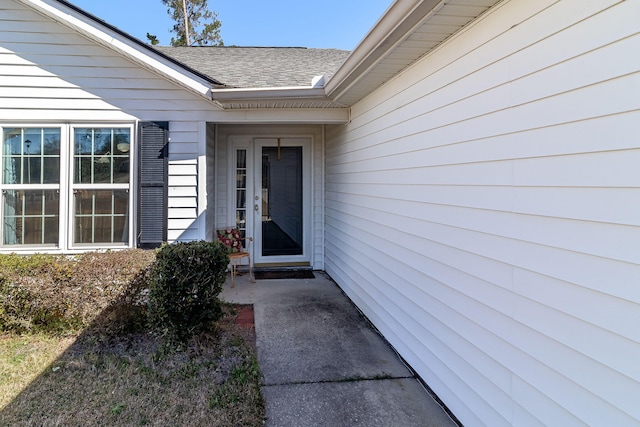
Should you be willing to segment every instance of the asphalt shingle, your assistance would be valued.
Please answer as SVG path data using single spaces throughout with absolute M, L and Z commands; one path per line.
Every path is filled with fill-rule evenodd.
M 154 46 L 157 50 L 194 69 L 231 87 L 245 88 L 310 86 L 312 80 L 315 76 L 324 75 L 328 77 L 332 76 L 351 52 L 342 50 L 292 47 L 222 47 L 204 46 L 182 47 L 164 47 Z

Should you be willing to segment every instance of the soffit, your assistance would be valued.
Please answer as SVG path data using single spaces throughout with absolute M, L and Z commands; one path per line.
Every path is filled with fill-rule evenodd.
M 327 94 L 333 100 L 345 105 L 354 105 L 381 85 L 428 53 L 501 0 L 425 0 L 418 2 L 414 0 L 397 0 L 340 68 L 327 85 Z M 399 18 L 393 14 L 405 14 Z
M 216 103 L 226 110 L 244 110 L 267 109 L 336 109 L 345 108 L 344 105 L 327 100 L 315 99 L 292 99 L 288 98 L 270 99 L 237 100 L 233 99 L 227 100 L 221 100 L 214 94 L 213 96 Z

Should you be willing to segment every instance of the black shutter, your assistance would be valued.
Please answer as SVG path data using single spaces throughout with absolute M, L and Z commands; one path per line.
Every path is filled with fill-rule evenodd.
M 154 248 L 167 241 L 167 218 L 168 194 L 167 190 L 168 172 L 168 122 L 142 122 L 140 127 L 139 162 L 139 192 L 138 221 L 138 247 L 145 248 Z

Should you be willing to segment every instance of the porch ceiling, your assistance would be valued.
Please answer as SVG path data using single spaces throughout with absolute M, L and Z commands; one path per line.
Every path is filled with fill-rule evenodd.
M 290 88 L 272 88 L 250 89 L 212 89 L 212 98 L 221 106 L 226 109 L 308 109 L 321 108 L 326 109 L 345 108 L 345 105 L 333 101 L 327 98 L 323 88 L 292 87 Z
M 265 99 L 243 100 L 219 100 L 214 94 L 214 99 L 216 103 L 226 110 L 242 110 L 265 109 L 325 109 L 346 108 L 342 105 L 328 100 L 306 99 Z

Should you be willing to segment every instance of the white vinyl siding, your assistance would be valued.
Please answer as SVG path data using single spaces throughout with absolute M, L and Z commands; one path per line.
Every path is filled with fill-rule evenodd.
M 326 167 L 326 270 L 332 276 L 465 425 L 637 425 L 640 421 L 637 398 L 640 387 L 640 292 L 640 173 L 640 66 L 639 1 L 539 1 L 511 0 L 499 5 L 354 107 L 349 126 L 327 126 Z
M 80 36 L 62 25 L 53 22 L 11 0 L 1 0 L 0 5 L 2 16 L 2 30 L 0 34 L 0 71 L 2 91 L 0 98 L 0 117 L 6 120 L 21 120 L 29 113 L 35 114 L 43 120 L 65 120 L 72 112 L 74 120 L 127 120 L 134 116 L 140 119 L 158 119 L 157 112 L 169 112 L 182 111 L 180 104 L 194 99 L 193 95 L 176 85 L 172 85 L 160 76 L 142 70 L 140 66 L 107 49 L 98 46 L 93 42 Z M 151 112 L 156 112 L 156 117 L 148 117 Z
M 205 137 L 198 122 L 170 122 L 169 162 L 168 177 L 168 231 L 167 235 L 169 241 L 183 241 L 204 239 L 204 220 L 199 217 L 199 197 L 206 197 L 199 192 L 204 190 L 200 184 L 198 175 L 201 143 Z

